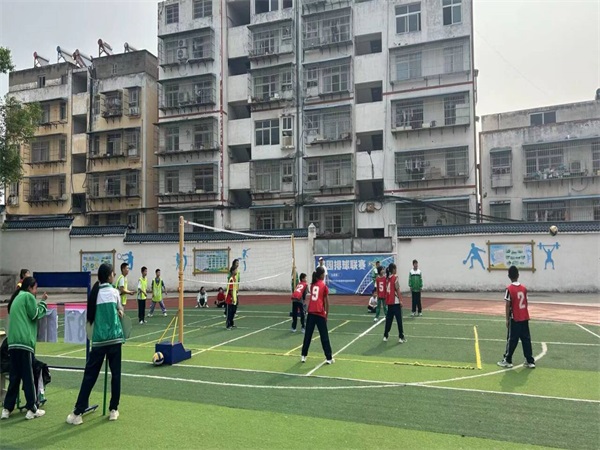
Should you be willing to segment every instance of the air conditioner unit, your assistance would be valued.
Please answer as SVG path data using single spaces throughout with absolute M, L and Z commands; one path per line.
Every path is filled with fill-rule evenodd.
M 177 56 L 178 60 L 187 60 L 188 58 L 188 52 L 187 48 L 179 48 L 177 51 Z
M 139 115 L 140 113 L 140 108 L 138 107 L 130 107 L 129 110 L 129 115 Z
M 180 92 L 178 95 L 178 101 L 180 105 L 183 104 L 188 104 L 190 101 L 190 96 L 188 92 Z
M 13 206 L 17 206 L 19 202 L 18 196 L 12 195 L 8 197 L 8 205 Z
M 178 49 L 187 48 L 187 45 L 188 47 L 187 39 L 179 39 L 178 42 Z
M 582 170 L 582 165 L 581 161 L 571 161 L 569 167 L 570 173 L 572 174 L 576 173 L 580 173 L 584 170 Z
M 280 94 L 276 92 L 277 93 L 273 93 L 271 96 L 272 99 L 278 99 L 280 98 Z
M 281 147 L 289 149 L 290 148 L 294 148 L 293 139 L 293 137 L 291 136 L 282 136 L 282 141 Z

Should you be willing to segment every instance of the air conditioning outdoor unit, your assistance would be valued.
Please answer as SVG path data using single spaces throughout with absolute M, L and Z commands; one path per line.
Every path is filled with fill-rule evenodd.
M 179 48 L 177 51 L 177 56 L 178 60 L 187 60 L 188 58 L 188 52 L 187 48 Z
M 190 100 L 190 97 L 188 92 L 180 92 L 178 95 L 178 100 L 179 104 L 188 104 Z
M 140 110 L 139 107 L 130 107 L 129 110 L 129 115 L 138 115 L 140 114 Z
M 179 39 L 178 42 L 178 48 L 187 48 L 187 40 L 185 39 Z
M 18 196 L 12 195 L 8 197 L 8 204 L 11 206 L 17 206 L 19 202 Z
M 375 211 L 375 204 L 370 202 L 366 204 L 366 208 L 365 209 L 367 213 L 374 213 Z
M 292 148 L 294 147 L 293 142 L 293 137 L 291 136 L 282 136 L 282 148 Z

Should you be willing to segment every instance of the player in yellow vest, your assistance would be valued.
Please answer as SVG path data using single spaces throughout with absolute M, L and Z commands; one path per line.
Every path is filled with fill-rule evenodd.
M 121 275 L 118 277 L 114 287 L 119 291 L 122 306 L 125 307 L 127 302 L 127 295 L 134 295 L 135 292 L 128 290 L 127 276 L 129 273 L 129 267 L 128 263 L 122 263 L 120 267 L 121 269 Z
M 160 269 L 156 269 L 155 274 L 156 278 L 152 280 L 151 286 L 152 294 L 152 302 L 148 316 L 152 318 L 157 302 L 160 306 L 164 317 L 167 315 L 166 309 L 163 300 L 163 291 L 166 296 L 166 288 L 163 281 L 160 277 L 161 273 Z
M 144 324 L 146 302 L 148 289 L 147 282 L 147 269 L 145 266 L 141 268 L 141 276 L 138 281 L 137 291 L 138 311 L 138 316 L 139 324 Z

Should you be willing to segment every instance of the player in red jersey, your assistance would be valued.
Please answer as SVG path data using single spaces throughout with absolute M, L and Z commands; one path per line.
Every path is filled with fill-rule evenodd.
M 380 315 L 382 306 L 384 310 L 384 316 L 388 315 L 387 314 L 387 306 L 385 301 L 386 295 L 386 278 L 383 265 L 378 267 L 377 277 L 375 278 L 375 282 L 377 294 L 377 303 L 374 321 L 378 321 Z
M 399 343 L 405 343 L 406 341 L 403 330 L 402 315 L 402 300 L 398 278 L 396 274 L 397 270 L 396 265 L 393 263 L 388 266 L 386 270 L 387 275 L 386 296 L 387 311 L 383 341 L 387 341 L 394 317 L 395 317 L 397 322 L 399 335 Z
M 526 359 L 524 366 L 531 369 L 535 368 L 535 361 L 532 355 L 532 347 L 529 326 L 529 319 L 527 289 L 522 284 L 518 282 L 519 274 L 517 267 L 511 266 L 508 271 L 508 275 L 512 283 L 507 287 L 505 295 L 506 307 L 506 324 L 508 331 L 506 349 L 503 360 L 497 363 L 500 367 L 513 368 L 512 357 L 520 339 L 522 343 L 523 352 Z
M 300 281 L 294 290 L 292 297 L 292 322 L 291 331 L 296 332 L 297 323 L 297 319 L 299 316 L 301 320 L 302 332 L 306 332 L 305 331 L 304 302 L 306 298 L 306 294 L 308 289 L 308 285 L 306 281 L 306 274 L 301 272 L 299 280 Z
M 318 266 L 312 276 L 312 283 L 310 287 L 310 300 L 308 306 L 306 328 L 302 349 L 302 353 L 301 361 L 305 363 L 315 326 L 318 328 L 321 341 L 327 364 L 331 364 L 335 361 L 332 356 L 332 351 L 329 339 L 327 325 L 327 317 L 329 309 L 328 296 L 329 290 L 324 281 L 325 277 L 325 270 Z

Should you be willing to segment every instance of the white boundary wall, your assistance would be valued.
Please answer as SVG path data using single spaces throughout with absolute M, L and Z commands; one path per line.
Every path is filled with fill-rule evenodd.
M 600 292 L 600 233 L 561 233 L 555 237 L 545 234 L 513 235 L 463 235 L 399 239 L 396 247 L 398 271 L 405 291 L 412 260 L 417 259 L 423 274 L 425 291 L 501 291 L 508 283 L 506 271 L 487 271 L 476 260 L 471 270 L 469 261 L 463 264 L 473 244 L 487 253 L 480 253 L 486 269 L 488 264 L 487 242 L 534 242 L 535 272 L 522 271 L 521 280 L 531 291 L 578 292 Z M 118 255 L 133 254 L 133 269 L 129 277 L 130 284 L 137 282 L 141 266 L 147 266 L 150 278 L 159 267 L 168 289 L 172 292 L 177 284 L 176 258 L 178 243 L 125 243 L 122 236 L 92 237 L 70 237 L 68 229 L 54 230 L 0 231 L 0 273 L 2 281 L 0 288 L 5 294 L 13 289 L 19 271 L 23 266 L 34 271 L 80 271 L 80 251 L 109 251 L 114 249 Z M 281 252 L 282 241 L 289 247 L 289 240 L 250 240 L 246 241 L 217 241 L 198 243 L 186 243 L 187 264 L 192 264 L 192 248 L 213 249 L 231 247 L 231 259 L 241 257 L 243 250 L 247 248 L 247 271 L 242 273 L 242 281 L 251 280 L 276 272 L 291 271 L 290 251 Z M 295 238 L 296 263 L 298 272 L 312 273 L 313 241 L 309 230 L 309 238 Z M 251 290 L 268 290 L 289 291 L 290 274 L 250 286 Z M 559 242 L 559 247 L 552 252 L 554 271 L 549 263 L 545 268 L 546 254 L 537 244 L 551 245 Z M 225 274 L 200 275 L 196 278 L 225 284 Z M 198 290 L 199 284 L 186 282 L 186 291 Z M 114 261 L 117 267 L 127 258 Z M 188 267 L 186 279 L 192 274 Z

